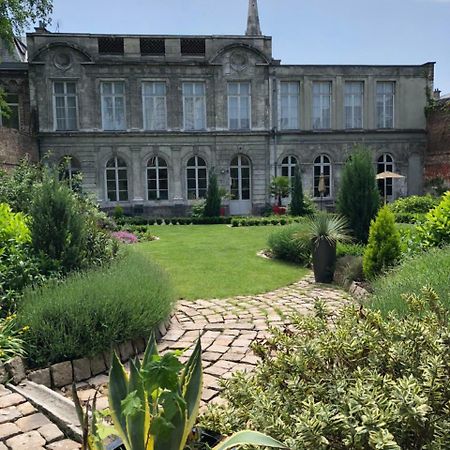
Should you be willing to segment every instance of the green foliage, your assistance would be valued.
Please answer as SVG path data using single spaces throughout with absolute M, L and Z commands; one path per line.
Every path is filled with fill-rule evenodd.
M 169 315 L 173 306 L 174 296 L 167 276 L 143 254 L 131 247 L 127 247 L 125 257 L 108 267 L 70 275 L 64 282 L 52 283 L 40 288 L 26 290 L 19 308 L 18 319 L 21 325 L 30 325 L 30 331 L 26 336 L 30 360 L 35 364 L 39 365 L 94 355 L 106 350 L 115 344 L 139 337 L 148 336 L 154 326 Z
M 304 224 L 295 224 L 283 227 L 271 233 L 269 236 L 267 244 L 274 257 L 283 260 L 300 264 L 307 266 L 310 262 L 311 250 L 311 242 L 310 237 L 307 235 Z
M 67 272 L 80 268 L 85 257 L 86 241 L 86 227 L 75 195 L 68 186 L 59 181 L 55 173 L 50 172 L 45 175 L 41 186 L 36 189 L 31 212 L 33 219 L 31 230 L 32 234 L 32 244 L 34 249 L 43 259 L 48 267 L 52 270 Z
M 31 239 L 30 234 L 25 215 L 21 213 L 13 213 L 9 205 L 4 203 L 0 203 L 0 256 L 12 240 L 13 241 L 19 244 L 29 243 Z
M 201 398 L 203 373 L 202 368 L 200 338 L 185 366 L 180 362 L 175 353 L 169 352 L 160 357 L 155 341 L 152 335 L 141 363 L 138 359 L 130 362 L 130 370 L 128 374 L 117 355 L 113 355 L 109 379 L 108 400 L 113 426 L 109 427 L 98 422 L 94 404 L 91 424 L 89 427 L 89 412 L 83 412 L 74 384 L 72 391 L 79 419 L 83 429 L 84 445 L 93 450 L 102 450 L 106 448 L 103 443 L 104 438 L 111 434 L 119 436 L 126 450 L 184 450 L 187 444 L 197 445 L 192 440 L 192 429 L 195 424 L 199 410 Z M 282 444 L 260 433 L 245 431 L 236 434 L 218 445 L 212 450 L 224 450 L 246 444 L 250 444 L 281 448 L 287 448 Z
M 398 199 L 388 205 L 389 209 L 394 213 L 396 222 L 403 223 L 415 223 L 424 218 L 425 214 L 439 203 L 439 199 L 430 195 L 423 196 L 411 196 Z
M 114 208 L 113 213 L 113 217 L 115 220 L 120 219 L 124 216 L 124 208 L 120 205 L 116 205 Z
M 203 215 L 206 217 L 216 217 L 220 216 L 221 196 L 219 190 L 216 173 L 212 169 L 209 173 L 208 187 L 205 204 Z
M 347 220 L 345 217 L 333 214 L 329 214 L 324 212 L 320 212 L 314 216 L 307 217 L 305 224 L 307 229 L 307 233 L 310 239 L 316 244 L 323 239 L 332 245 L 335 245 L 339 242 L 347 242 L 351 240 L 347 228 Z
M 201 201 L 198 201 L 192 205 L 191 213 L 191 217 L 194 218 L 202 218 L 204 217 L 205 205 L 205 201 L 203 200 L 199 200 Z
M 272 179 L 270 186 L 270 193 L 276 197 L 278 206 L 282 206 L 282 198 L 289 196 L 290 186 L 289 178 L 285 176 L 277 176 Z
M 336 255 L 338 258 L 341 257 L 349 255 L 354 256 L 363 256 L 366 247 L 364 245 L 356 243 L 340 242 L 338 242 Z
M 349 226 L 356 239 L 361 242 L 367 242 L 370 224 L 371 221 L 375 216 L 380 204 L 380 196 L 376 185 L 375 172 L 373 166 L 371 155 L 368 150 L 361 148 L 357 148 L 345 165 L 343 171 L 337 201 L 337 210 L 348 219 Z
M 385 206 L 379 210 L 377 217 L 371 224 L 369 236 L 368 244 L 364 253 L 363 262 L 363 267 L 364 273 L 367 278 L 373 278 L 381 273 L 386 269 L 395 265 L 399 259 L 401 254 L 400 240 L 400 236 L 395 224 L 394 214 Z
M 296 216 L 302 216 L 307 214 L 307 209 L 304 200 L 301 173 L 300 169 L 296 165 L 292 188 L 291 197 L 291 202 L 289 206 L 289 210 L 291 215 Z
M 450 244 L 450 190 L 444 194 L 438 206 L 431 210 L 426 214 L 424 223 L 417 227 L 418 233 L 424 248 L 429 248 L 435 246 L 442 246 Z
M 5 318 L 0 318 L 0 361 L 4 362 L 9 360 L 16 356 L 25 356 L 24 343 L 22 336 L 28 329 L 28 327 L 23 327 L 18 329 L 15 315 L 10 315 Z
M 338 283 L 338 284 L 347 288 L 355 281 L 364 281 L 363 266 L 363 260 L 362 256 L 348 254 L 337 259 L 334 276 L 334 281 Z
M 286 330 L 272 329 L 273 336 L 254 348 L 263 360 L 253 374 L 238 373 L 225 382 L 224 398 L 229 402 L 223 406 L 211 406 L 201 421 L 202 426 L 229 434 L 245 425 L 253 429 L 262 429 L 275 438 L 282 439 L 291 450 L 331 449 L 336 450 L 399 449 L 450 448 L 450 427 L 448 403 L 450 398 L 448 343 L 450 336 L 447 318 L 434 292 L 428 289 L 421 295 L 410 295 L 407 300 L 410 312 L 406 318 L 390 317 L 384 320 L 379 312 L 362 309 L 358 305 L 347 307 L 330 327 L 322 304 L 317 304 L 315 317 L 297 317 L 293 329 Z
M 450 256 L 450 246 L 443 249 L 436 248 L 428 250 L 427 252 L 417 254 L 407 258 L 399 265 L 384 276 L 377 279 L 372 283 L 373 293 L 370 304 L 372 308 L 380 309 L 384 313 L 391 311 L 395 311 L 404 314 L 406 310 L 406 306 L 403 296 L 409 292 L 418 292 L 423 286 L 427 285 L 433 288 L 437 293 L 446 308 L 450 310 L 450 289 L 449 278 Z

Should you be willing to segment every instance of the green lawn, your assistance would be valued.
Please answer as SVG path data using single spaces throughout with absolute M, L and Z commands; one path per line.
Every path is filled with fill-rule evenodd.
M 137 249 L 149 256 L 163 267 L 169 274 L 179 299 L 222 298 L 239 295 L 246 295 L 266 292 L 296 281 L 306 274 L 307 270 L 301 267 L 279 261 L 268 260 L 257 256 L 257 252 L 267 247 L 267 236 L 277 228 L 272 226 L 245 227 L 233 228 L 223 225 L 198 225 L 194 226 L 159 226 L 149 227 L 154 235 L 158 236 L 161 240 L 138 244 Z

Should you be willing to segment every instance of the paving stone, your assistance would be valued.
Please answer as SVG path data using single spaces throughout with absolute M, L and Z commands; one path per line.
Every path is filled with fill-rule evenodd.
M 94 386 L 99 386 L 108 383 L 108 376 L 104 374 L 100 374 L 88 380 L 89 385 Z
M 0 450 L 8 450 L 8 449 L 4 443 L 0 442 Z
M 41 384 L 47 387 L 51 387 L 51 381 L 50 368 L 43 368 L 45 369 L 40 369 L 32 372 L 28 374 L 28 378 L 29 380 L 34 382 L 37 384 Z
M 225 373 L 229 370 L 228 368 L 220 367 L 219 365 L 215 364 L 214 364 L 209 367 L 205 369 L 204 368 L 204 373 L 212 375 L 218 377 L 222 376 Z
M 19 419 L 14 423 L 20 428 L 22 432 L 28 432 L 34 430 L 50 423 L 50 421 L 46 416 L 41 413 L 36 413 Z
M 72 367 L 72 363 L 70 361 L 54 364 L 51 369 L 52 376 L 53 380 L 53 384 L 57 387 L 62 387 L 71 384 L 73 380 Z
M 123 362 L 128 361 L 135 353 L 131 341 L 127 341 L 127 342 L 122 343 L 119 345 L 119 349 L 122 363 Z
M 64 438 L 64 434 L 62 432 L 55 424 L 51 423 L 48 424 L 43 426 L 39 428 L 38 429 L 37 431 L 43 436 L 47 443 L 50 443 Z
M 25 364 L 23 358 L 16 356 L 9 361 L 4 364 L 4 366 L 9 374 L 12 378 L 12 382 L 15 384 L 19 384 L 26 376 L 25 369 Z
M 218 360 L 222 357 L 222 353 L 219 353 L 207 351 L 202 354 L 202 359 L 203 361 L 207 361 L 214 362 Z
M 0 425 L 0 440 L 4 440 L 16 435 L 22 433 L 21 429 L 15 424 L 10 422 L 9 423 L 5 423 Z
M 93 376 L 100 374 L 106 371 L 107 369 L 103 355 L 104 354 L 100 354 L 90 359 L 90 369 Z
M 218 394 L 218 391 L 205 388 L 207 389 L 203 389 L 201 398 L 204 402 L 208 402 L 209 401 Z
M 26 402 L 17 406 L 18 411 L 24 416 L 26 416 L 34 413 L 37 411 L 35 407 L 30 403 L 28 402 Z
M 20 395 L 16 393 L 12 393 L 1 397 L 0 398 L 0 408 L 5 408 L 20 404 L 20 403 L 24 403 L 26 401 L 25 398 Z
M 1 424 L 14 421 L 22 416 L 21 412 L 20 412 L 16 406 L 11 406 L 13 407 L 9 407 L 0 409 L 0 424 Z
M 2 384 L 0 384 L 0 397 L 11 394 L 13 392 L 7 388 Z
M 66 439 L 64 440 L 58 441 L 51 444 L 47 446 L 47 450 L 77 450 L 81 448 L 81 445 L 74 441 L 72 440 Z
M 72 363 L 73 367 L 73 372 L 74 380 L 77 381 L 82 381 L 90 378 L 91 376 L 91 367 L 90 360 L 87 358 L 81 358 L 83 359 L 78 359 L 73 361 Z
M 33 449 L 34 450 L 45 445 L 45 440 L 38 432 L 34 430 L 11 438 L 6 441 L 6 445 L 12 450 L 29 450 Z

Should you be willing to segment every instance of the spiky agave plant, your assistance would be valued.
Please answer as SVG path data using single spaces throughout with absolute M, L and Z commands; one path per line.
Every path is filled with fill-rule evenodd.
M 185 365 L 181 364 L 175 353 L 167 353 L 161 357 L 158 353 L 156 343 L 153 336 L 149 342 L 142 361 L 136 360 L 130 362 L 130 374 L 127 373 L 119 358 L 114 353 L 109 378 L 109 412 L 114 426 L 103 425 L 95 411 L 95 398 L 93 406 L 92 420 L 90 424 L 88 412 L 83 411 L 74 386 L 73 395 L 76 408 L 83 431 L 83 449 L 96 450 L 104 450 L 103 439 L 110 435 L 119 436 L 127 450 L 184 450 L 198 415 L 202 389 L 202 377 L 201 344 L 199 339 L 191 356 Z M 247 444 L 287 449 L 285 445 L 261 433 L 250 431 L 241 431 L 218 444 L 213 450 L 224 450 Z
M 307 232 L 314 244 L 318 245 L 320 241 L 326 240 L 331 245 L 335 245 L 339 242 L 348 242 L 352 240 L 349 232 L 347 219 L 343 216 L 335 214 L 329 214 L 324 212 L 320 212 L 315 215 L 308 218 L 306 221 Z

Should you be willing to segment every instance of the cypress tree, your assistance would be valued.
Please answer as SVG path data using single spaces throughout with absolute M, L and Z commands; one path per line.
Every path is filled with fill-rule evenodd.
M 295 167 L 292 189 L 290 208 L 290 214 L 294 216 L 301 216 L 306 214 L 306 210 L 304 200 L 302 182 L 301 176 L 301 172 L 298 166 Z
M 337 205 L 338 211 L 348 219 L 349 226 L 357 240 L 361 242 L 367 242 L 370 224 L 377 212 L 380 204 L 380 197 L 376 182 L 376 177 L 370 153 L 367 149 L 360 147 L 352 155 L 345 165 L 343 171 L 340 189 L 338 194 Z
M 220 194 L 217 179 L 215 172 L 212 169 L 209 174 L 208 181 L 208 187 L 206 201 L 203 215 L 206 217 L 216 217 L 220 216 L 221 197 Z

